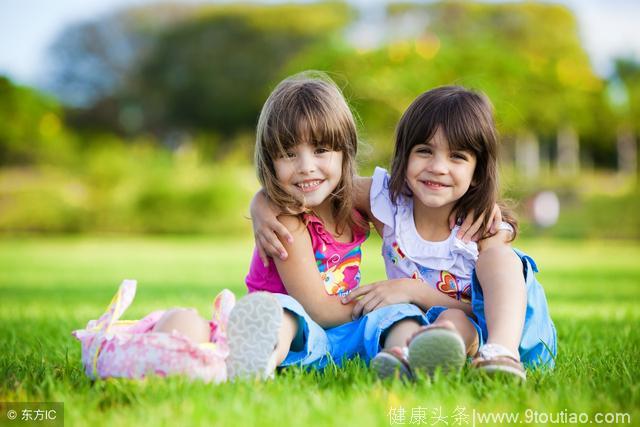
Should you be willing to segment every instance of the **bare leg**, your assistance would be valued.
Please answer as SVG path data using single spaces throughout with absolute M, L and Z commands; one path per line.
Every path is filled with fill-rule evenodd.
M 416 320 L 410 319 L 404 319 L 391 326 L 382 346 L 385 351 L 380 352 L 372 359 L 371 364 L 372 369 L 377 373 L 378 377 L 382 379 L 394 377 L 406 379 L 412 377 L 407 359 L 407 349 L 408 339 L 422 327 Z
M 175 331 L 188 338 L 196 343 L 210 342 L 210 328 L 208 322 L 198 314 L 197 310 L 192 308 L 188 309 L 182 308 L 175 308 L 167 311 L 163 315 L 154 326 L 153 332 L 159 332 L 170 333 Z
M 454 309 L 448 309 L 440 314 L 437 319 L 432 325 L 432 327 L 443 327 L 457 332 L 462 338 L 465 345 L 466 354 L 472 356 L 478 351 L 479 339 L 477 331 L 467 316 L 462 310 Z
M 500 245 L 488 248 L 480 252 L 476 272 L 482 288 L 485 302 L 484 308 L 488 331 L 487 344 L 499 344 L 505 347 L 518 357 L 518 350 L 524 324 L 526 305 L 526 287 L 522 271 L 522 264 L 519 258 L 508 245 Z
M 298 322 L 296 316 L 287 310 L 284 310 L 283 322 L 278 334 L 278 342 L 275 349 L 275 366 L 279 366 L 285 359 L 290 349 L 292 343 L 298 331 Z
M 394 347 L 406 347 L 408 339 L 416 332 L 420 329 L 421 325 L 416 320 L 410 319 L 404 319 L 392 325 L 383 344 L 383 348 L 388 350 Z

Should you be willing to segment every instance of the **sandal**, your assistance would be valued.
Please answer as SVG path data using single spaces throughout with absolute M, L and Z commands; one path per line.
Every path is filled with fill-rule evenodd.
M 278 342 L 278 335 L 283 319 L 283 310 L 276 298 L 272 294 L 265 292 L 256 292 L 248 295 L 239 300 L 229 315 L 229 321 L 227 327 L 229 354 L 227 361 L 227 371 L 229 379 L 242 378 L 255 378 L 266 379 L 274 376 L 275 368 L 275 349 Z
M 398 347 L 393 347 L 393 348 L 380 351 L 372 360 L 370 366 L 376 372 L 378 377 L 382 380 L 389 378 L 396 378 L 409 381 L 413 380 L 413 376 L 407 357 L 408 353 L 406 347 L 402 349 Z
M 497 344 L 485 344 L 479 350 L 472 362 L 472 367 L 493 377 L 497 374 L 504 374 L 509 377 L 518 379 L 522 381 L 526 381 L 526 372 L 522 364 L 508 349 L 501 345 Z
M 424 372 L 432 378 L 439 367 L 443 373 L 460 371 L 466 361 L 466 348 L 462 337 L 455 331 L 447 327 L 441 326 L 429 326 L 414 336 L 409 344 L 409 363 L 413 373 Z

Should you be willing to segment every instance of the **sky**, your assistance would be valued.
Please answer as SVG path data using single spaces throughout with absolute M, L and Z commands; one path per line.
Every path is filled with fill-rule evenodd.
M 69 24 L 86 20 L 95 19 L 103 15 L 125 7 L 159 2 L 156 0 L 0 0 L 0 74 L 8 75 L 11 79 L 22 84 L 37 86 L 45 81 L 46 61 L 48 48 L 59 33 Z M 557 0 L 556 3 L 566 4 L 576 15 L 580 26 L 581 38 L 597 73 L 604 77 L 611 72 L 611 59 L 617 56 L 630 56 L 640 60 L 640 27 L 635 23 L 640 22 L 640 0 Z M 381 7 L 386 0 L 349 0 L 350 3 L 359 8 Z M 278 3 L 278 0 L 257 0 L 261 3 Z M 180 0 L 186 3 L 203 3 L 197 0 Z

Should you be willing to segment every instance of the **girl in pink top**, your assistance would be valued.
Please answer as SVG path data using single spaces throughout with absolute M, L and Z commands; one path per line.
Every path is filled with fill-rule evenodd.
M 337 240 L 326 229 L 321 219 L 313 214 L 304 213 L 302 217 L 306 225 L 311 240 L 311 244 L 320 276 L 328 295 L 346 296 L 351 290 L 358 286 L 360 280 L 361 244 L 368 236 L 364 229 L 358 227 L 353 230 L 354 239 L 350 242 L 341 242 Z M 285 286 L 281 279 L 275 264 L 271 263 L 266 266 L 262 263 L 256 248 L 253 256 L 249 272 L 246 278 L 246 282 L 249 292 L 264 291 L 283 294 L 288 294 Z M 360 220 L 361 216 L 354 210 L 354 214 Z
M 412 304 L 389 305 L 352 321 L 352 314 L 355 303 L 343 304 L 341 298 L 360 285 L 361 244 L 368 235 L 368 225 L 354 209 L 353 201 L 357 135 L 353 116 L 338 87 L 325 74 L 305 72 L 285 79 L 272 92 L 264 105 L 258 122 L 255 151 L 255 163 L 259 180 L 267 197 L 284 213 L 278 217 L 294 239 L 289 242 L 282 242 L 289 255 L 287 260 L 276 259 L 269 266 L 262 263 L 260 249 L 255 251 L 246 280 L 249 294 L 238 302 L 230 315 L 228 327 L 229 351 L 227 366 L 229 377 L 270 377 L 277 366 L 298 365 L 322 369 L 331 359 L 339 365 L 344 359 L 356 357 L 369 361 L 383 348 L 400 345 L 408 334 L 426 323 L 422 312 Z

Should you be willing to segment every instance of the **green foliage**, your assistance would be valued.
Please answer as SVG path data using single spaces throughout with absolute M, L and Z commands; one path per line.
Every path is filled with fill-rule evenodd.
M 55 44 L 60 67 L 52 75 L 71 93 L 95 94 L 87 107 L 64 107 L 51 98 L 0 77 L 0 165 L 0 225 L 0 231 L 80 232 L 85 231 L 156 232 L 233 232 L 250 229 L 244 217 L 251 194 L 257 187 L 249 162 L 255 124 L 259 111 L 271 88 L 283 77 L 307 69 L 325 70 L 339 83 L 358 119 L 361 140 L 360 159 L 361 173 L 371 172 L 375 165 L 387 166 L 393 149 L 394 129 L 401 114 L 418 94 L 440 84 L 463 84 L 486 92 L 492 100 L 507 153 L 521 131 L 531 130 L 540 137 L 542 151 L 551 154 L 558 129 L 570 124 L 579 133 L 582 154 L 590 154 L 597 166 L 611 167 L 616 164 L 615 133 L 620 129 L 637 132 L 638 63 L 621 59 L 605 93 L 603 81 L 594 75 L 578 37 L 576 20 L 566 7 L 526 2 L 492 4 L 454 1 L 423 4 L 390 4 L 387 37 L 380 46 L 365 48 L 349 42 L 344 31 L 356 16 L 345 3 L 267 5 L 239 4 L 149 6 L 126 10 L 102 19 L 70 27 Z M 618 220 L 607 214 L 607 206 L 636 210 L 635 189 L 606 197 L 581 190 L 598 183 L 585 173 L 566 182 L 558 175 L 529 184 L 515 174 L 504 181 L 518 189 L 508 195 L 522 201 L 543 187 L 559 190 L 564 205 L 559 225 L 541 232 L 525 225 L 525 232 L 561 236 L 638 237 L 637 219 Z M 611 92 L 619 93 L 618 102 L 610 102 Z
M 386 41 L 380 46 L 371 49 L 350 45 L 343 32 L 355 15 L 344 3 L 330 3 L 275 5 L 217 5 L 198 7 L 185 6 L 166 9 L 142 8 L 108 18 L 124 35 L 102 30 L 98 22 L 85 31 L 88 37 L 74 37 L 67 50 L 79 55 L 68 55 L 68 67 L 76 70 L 69 81 L 86 79 L 91 87 L 102 87 L 100 81 L 94 84 L 71 64 L 106 63 L 99 77 L 119 82 L 80 119 L 84 122 L 106 123 L 109 128 L 136 135 L 150 130 L 163 137 L 177 130 L 200 131 L 204 129 L 227 135 L 252 129 L 260 108 L 271 87 L 284 76 L 309 68 L 328 71 L 344 83 L 345 91 L 362 118 L 365 138 L 376 148 L 376 161 L 388 158 L 394 127 L 401 113 L 418 93 L 441 84 L 463 84 L 485 91 L 495 103 L 499 125 L 508 140 L 528 129 L 542 135 L 555 135 L 558 128 L 572 124 L 587 145 L 598 151 L 598 162 L 611 152 L 616 116 L 604 98 L 604 82 L 594 74 L 579 39 L 576 19 L 565 6 L 531 3 L 492 4 L 454 1 L 390 6 Z M 129 47 L 124 49 L 104 49 L 108 45 Z M 89 40 L 77 47 L 77 40 Z
M 151 132 L 164 138 L 176 131 L 212 131 L 227 136 L 253 128 L 258 114 L 272 83 L 281 77 L 282 69 L 291 58 L 310 46 L 322 43 L 326 38 L 346 25 L 350 11 L 344 3 L 319 3 L 311 5 L 258 6 L 254 5 L 174 6 L 174 17 L 167 17 L 168 9 L 143 8 L 110 16 L 102 22 L 94 22 L 72 28 L 62 36 L 56 45 L 60 64 L 60 71 L 54 74 L 62 95 L 85 96 L 85 109 L 74 112 L 80 126 L 107 129 L 127 135 L 138 135 Z
M 584 172 L 578 176 L 559 176 L 555 174 L 543 174 L 537 181 L 528 180 L 507 169 L 503 175 L 504 197 L 510 201 L 518 201 L 515 206 L 523 235 L 527 237 L 538 236 L 580 239 L 588 238 L 597 239 L 640 239 L 640 217 L 629 213 L 640 210 L 640 196 L 637 186 L 632 177 L 626 177 L 601 171 L 597 172 Z M 541 191 L 554 191 L 560 200 L 560 215 L 556 224 L 548 228 L 538 228 L 531 217 L 532 211 L 532 199 Z
M 434 380 L 405 385 L 397 381 L 381 382 L 358 360 L 341 369 L 331 367 L 321 373 L 290 369 L 268 382 L 242 382 L 214 385 L 178 378 L 148 378 L 142 381 L 114 379 L 93 382 L 84 375 L 80 358 L 80 345 L 69 333 L 102 314 L 121 279 L 128 276 L 140 280 L 136 299 L 123 318 L 136 319 L 156 309 L 178 306 L 193 306 L 208 318 L 214 295 L 226 286 L 240 296 L 246 291 L 242 282 L 251 256 L 252 241 L 163 237 L 139 239 L 123 238 L 6 239 L 0 242 L 0 325 L 0 397 L 5 401 L 62 401 L 65 405 L 65 422 L 69 425 L 208 425 L 277 426 L 322 425 L 388 426 L 390 408 L 405 408 L 405 424 L 409 426 L 413 408 L 425 408 L 428 423 L 439 407 L 452 426 L 455 408 L 464 407 L 466 412 L 517 412 L 523 417 L 527 409 L 544 413 L 584 412 L 593 418 L 597 412 L 629 413 L 634 421 L 640 416 L 640 395 L 636 383 L 640 373 L 636 355 L 640 342 L 637 311 L 640 249 L 636 243 L 622 242 L 542 240 L 518 242 L 518 246 L 536 258 L 559 338 L 557 366 L 554 372 L 529 371 L 527 383 L 522 386 L 475 377 L 468 368 L 461 375 L 439 376 Z M 380 239 L 370 239 L 364 249 L 363 281 L 368 282 L 384 278 L 384 269 L 379 256 Z M 607 284 L 613 277 L 615 294 Z
M 175 4 L 164 4 L 151 7 L 142 7 L 127 9 L 94 20 L 78 22 L 68 26 L 57 37 L 51 47 L 50 89 L 66 104 L 92 109 L 110 99 L 123 87 L 132 76 L 133 71 L 163 32 L 186 20 L 192 19 L 197 9 L 192 6 Z
M 441 2 L 424 5 L 415 4 L 389 5 L 390 27 L 408 25 L 414 32 L 404 37 L 392 36 L 381 46 L 371 49 L 350 46 L 337 36 L 331 43 L 306 52 L 292 61 L 288 69 L 293 72 L 307 67 L 330 70 L 334 78 L 341 83 L 350 102 L 361 118 L 364 138 L 374 147 L 373 163 L 386 163 L 391 154 L 394 128 L 401 114 L 417 95 L 433 87 L 448 84 L 461 84 L 486 92 L 496 107 L 496 119 L 507 142 L 524 130 L 531 129 L 542 135 L 555 135 L 558 128 L 570 122 L 584 138 L 585 146 L 598 146 L 601 151 L 611 152 L 614 131 L 610 125 L 614 118 L 603 97 L 603 82 L 593 73 L 586 54 L 579 42 L 575 19 L 567 9 L 559 6 L 529 3 L 507 4 L 490 4 L 466 2 Z
M 388 100 L 387 105 L 395 107 L 396 113 L 388 115 L 397 117 L 418 94 L 432 87 L 447 84 L 462 84 L 485 92 L 495 105 L 497 122 L 504 136 L 511 137 L 526 129 L 531 129 L 540 134 L 553 134 L 566 123 L 573 123 L 581 134 L 598 135 L 598 140 L 610 140 L 613 133 L 610 127 L 601 126 L 603 118 L 611 118 L 603 98 L 603 83 L 593 72 L 586 54 L 579 41 L 576 20 L 566 8 L 554 5 L 530 3 L 492 4 L 465 2 L 441 2 L 427 5 L 406 5 L 390 9 L 393 16 L 422 16 L 426 23 L 415 38 L 393 42 L 379 50 L 360 56 L 372 72 L 365 76 L 355 70 L 363 67 L 353 66 L 349 76 L 358 93 Z M 379 143 L 379 147 L 389 146 L 385 140 Z M 388 122 L 384 127 L 393 128 L 393 122 Z M 351 60 L 357 62 L 359 57 L 355 55 Z M 369 57 L 374 57 L 373 67 Z M 363 116 L 366 124 L 369 117 Z M 594 116 L 602 119 L 594 121 Z
M 145 116 L 144 127 L 158 130 L 169 124 L 181 128 L 212 129 L 225 134 L 253 126 L 262 104 L 267 95 L 267 86 L 284 62 L 311 40 L 301 34 L 289 33 L 285 30 L 265 32 L 251 26 L 246 21 L 236 17 L 216 16 L 212 18 L 180 26 L 163 37 L 150 57 L 141 67 L 139 74 L 140 85 L 134 89 Z
M 251 231 L 248 215 L 249 201 L 259 187 L 253 168 L 247 164 L 250 141 L 239 141 L 236 145 L 244 148 L 236 152 L 227 152 L 221 161 L 214 163 L 208 161 L 196 144 L 185 144 L 174 152 L 160 149 L 146 140 L 126 145 L 117 139 L 101 138 L 82 156 L 77 159 L 73 168 L 62 168 L 46 165 L 0 169 L 0 232 L 33 232 L 52 233 L 75 232 L 186 233 L 214 233 L 222 235 L 245 235 Z M 640 218 L 626 213 L 640 211 L 640 198 L 634 182 L 606 172 L 584 173 L 577 177 L 543 176 L 537 182 L 526 180 L 512 172 L 503 176 L 504 194 L 507 199 L 518 201 L 517 211 L 524 236 L 546 236 L 580 238 L 640 239 Z M 535 228 L 529 216 L 531 197 L 541 190 L 552 190 L 559 194 L 561 205 L 560 217 L 557 225 L 545 230 Z M 361 175 L 371 173 L 375 163 L 365 162 L 360 169 Z
M 621 196 L 611 195 L 596 195 L 589 198 L 572 199 L 569 195 L 564 197 L 562 207 L 563 211 L 558 223 L 552 228 L 548 230 L 531 230 L 534 235 L 575 238 L 607 238 L 640 240 L 640 220 L 639 216 L 631 213 L 640 211 L 640 193 L 636 192 Z
M 203 162 L 198 151 L 187 144 L 173 154 L 142 143 L 129 146 L 111 144 L 94 148 L 84 156 L 82 163 L 75 172 L 44 166 L 0 170 L 0 230 L 7 232 L 83 232 L 87 231 L 118 232 L 188 233 L 211 232 L 232 234 L 249 232 L 250 222 L 244 218 L 251 197 L 258 188 L 251 166 L 232 163 L 208 164 Z
M 39 93 L 35 90 L 14 85 L 11 81 L 4 77 L 0 76 L 0 116 L 3 120 L 0 124 L 0 164 L 32 163 L 39 161 L 54 161 L 67 160 L 74 148 L 73 141 L 64 126 L 62 109 L 56 101 Z
M 616 66 L 615 79 L 622 83 L 624 90 L 624 99 L 618 107 L 623 118 L 623 124 L 632 129 L 636 134 L 640 133 L 640 61 L 635 59 L 629 59 L 619 58 L 616 62 Z

